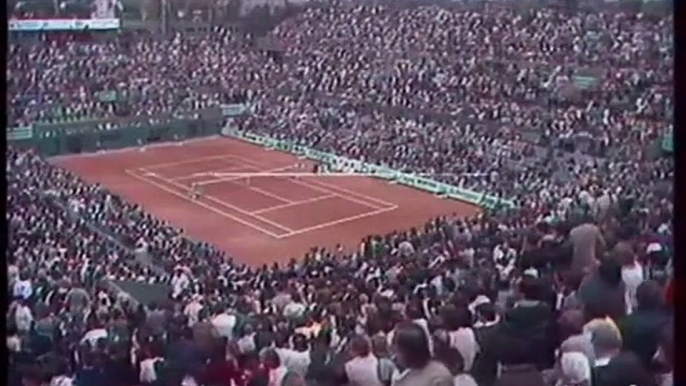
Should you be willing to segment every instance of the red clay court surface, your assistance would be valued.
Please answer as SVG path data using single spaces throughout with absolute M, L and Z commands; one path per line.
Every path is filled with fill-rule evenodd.
M 300 166 L 306 162 L 292 155 L 269 150 L 233 139 L 214 137 L 178 144 L 164 144 L 140 150 L 132 149 L 92 154 L 55 157 L 50 161 L 76 173 L 89 182 L 97 182 L 131 202 L 141 205 L 146 211 L 184 230 L 188 236 L 214 244 L 233 255 L 237 260 L 254 266 L 301 257 L 314 246 L 333 247 L 339 243 L 349 251 L 357 248 L 362 238 L 371 234 L 383 234 L 425 224 L 428 219 L 441 215 L 473 216 L 480 211 L 478 207 L 462 202 L 435 197 L 431 194 L 368 177 L 302 177 L 298 179 L 282 177 L 251 177 L 248 184 L 245 179 L 212 173 L 309 172 L 312 168 Z M 191 184 L 201 186 L 202 196 L 195 201 L 190 198 Z

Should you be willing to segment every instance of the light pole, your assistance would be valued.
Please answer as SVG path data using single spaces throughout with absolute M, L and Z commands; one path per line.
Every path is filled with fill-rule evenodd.
M 167 16 L 168 8 L 168 1 L 166 0 L 161 0 L 161 14 L 162 30 L 164 34 L 166 34 L 168 30 L 168 14 Z

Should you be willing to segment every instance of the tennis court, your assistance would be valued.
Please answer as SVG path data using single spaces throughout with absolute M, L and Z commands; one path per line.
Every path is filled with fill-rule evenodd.
M 370 234 L 381 234 L 423 225 L 426 220 L 441 215 L 469 216 L 478 212 L 479 208 L 466 203 L 438 198 L 430 194 L 369 177 L 328 177 L 309 173 L 313 166 L 310 162 L 288 154 L 272 151 L 233 139 L 214 137 L 177 144 L 164 144 L 143 149 L 129 149 L 93 154 L 54 157 L 52 162 L 71 170 L 90 181 L 99 183 L 130 201 L 142 205 L 146 211 L 182 229 L 191 237 L 212 243 L 235 255 L 242 262 L 256 265 L 300 257 L 315 246 L 335 247 L 339 243 L 349 250 L 357 248 L 362 238 Z

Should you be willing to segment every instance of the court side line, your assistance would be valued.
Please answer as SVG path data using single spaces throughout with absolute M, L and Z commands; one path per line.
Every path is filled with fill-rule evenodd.
M 226 166 L 223 168 L 215 169 L 211 169 L 206 172 L 201 173 L 211 173 L 216 172 L 220 173 L 225 172 L 231 172 L 246 168 L 255 169 L 257 168 L 250 166 Z M 178 177 L 170 178 L 171 180 L 178 181 L 195 178 L 198 177 L 198 173 L 191 173 L 193 174 L 183 175 Z M 146 168 L 141 168 L 142 171 Z
M 173 195 L 183 199 L 185 201 L 197 205 L 222 216 L 258 231 L 273 238 L 278 239 L 278 235 L 259 226 L 239 218 L 217 208 L 200 201 L 194 201 L 185 195 L 148 178 L 138 175 L 131 170 L 125 170 L 125 173 L 134 178 L 154 186 Z
M 394 206 L 392 207 L 383 208 L 368 212 L 357 215 L 344 218 L 324 223 L 309 227 L 304 228 L 282 235 L 277 236 L 277 239 L 283 239 L 294 236 L 314 231 L 357 220 L 364 218 L 369 217 L 396 210 L 399 206 Z
M 365 194 L 350 190 L 346 188 L 340 187 L 339 186 L 327 183 L 315 179 L 307 183 L 327 187 L 330 189 L 337 190 L 353 195 L 357 195 L 357 196 L 382 205 L 388 207 L 396 206 L 396 205 L 387 201 L 370 196 Z M 343 196 L 347 199 L 350 197 Z M 370 176 L 366 178 L 371 178 Z
M 352 196 L 357 196 L 358 199 L 364 199 L 382 205 L 382 207 L 391 207 L 396 205 L 386 201 L 372 197 L 367 195 L 334 185 L 325 184 L 316 182 L 306 182 L 298 180 L 288 180 L 291 182 L 328 194 L 334 193 L 349 201 L 355 202 L 370 208 L 376 209 L 380 209 L 380 207 L 360 200 L 356 200 L 339 192 L 342 192 Z M 255 167 L 263 167 L 262 165 L 245 157 L 234 155 L 229 155 L 228 158 L 235 158 L 241 160 L 245 163 L 255 165 Z M 313 184 L 320 184 L 331 187 L 329 189 L 321 186 L 311 185 Z
M 346 196 L 345 195 L 335 191 L 335 190 L 317 186 L 312 184 L 312 182 L 309 183 L 294 179 L 289 181 L 297 185 L 301 185 L 310 189 L 324 193 L 333 194 L 342 199 L 351 202 L 356 203 L 371 209 L 377 210 L 393 206 L 393 204 L 390 204 L 379 207 L 379 206 L 364 201 L 358 198 Z
M 286 208 L 294 206 L 303 204 L 307 204 L 323 200 L 325 199 L 339 197 L 334 194 L 328 194 L 330 195 L 325 195 L 299 201 L 293 201 L 289 203 L 274 206 L 258 210 L 251 212 L 253 214 L 259 214 L 272 211 Z
M 208 185 L 214 183 L 229 182 L 242 179 L 244 177 L 219 177 L 217 178 L 198 182 L 199 185 Z M 264 171 L 266 173 L 274 173 L 287 170 L 293 166 L 285 166 Z M 223 172 L 217 172 L 210 171 L 206 172 L 195 173 L 196 176 L 204 174 L 218 173 L 220 174 Z M 257 169 L 258 168 L 248 165 L 244 165 L 243 168 Z M 247 174 L 253 172 L 257 173 L 261 171 L 255 170 L 256 171 L 241 172 Z M 145 168 L 140 168 L 141 171 L 151 172 Z M 230 171 L 224 173 L 230 174 L 232 172 Z M 236 173 L 241 173 L 240 171 Z
M 206 199 L 228 208 L 232 209 L 244 215 L 249 216 L 287 232 L 292 232 L 293 230 L 273 221 L 251 213 L 241 208 L 228 203 L 223 200 L 217 198 L 206 194 L 201 196 Z M 165 182 L 185 191 L 190 191 L 190 189 L 185 186 L 158 176 L 157 178 L 164 182 Z
M 228 157 L 227 155 L 215 155 L 213 156 L 209 156 L 193 158 L 182 161 L 171 162 L 155 164 L 151 165 L 147 165 L 143 168 L 148 169 L 155 169 L 163 167 L 169 167 L 179 165 L 183 165 L 201 162 L 203 161 L 210 160 L 220 159 Z M 143 167 L 139 168 L 142 169 Z

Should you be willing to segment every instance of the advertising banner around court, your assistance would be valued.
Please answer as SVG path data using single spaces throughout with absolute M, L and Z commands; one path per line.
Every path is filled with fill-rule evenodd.
M 663 137 L 661 146 L 663 151 L 667 153 L 673 153 L 674 150 L 673 145 L 673 133 L 669 133 L 663 136 Z
M 249 106 L 245 104 L 223 104 L 220 106 L 223 117 L 236 117 L 246 113 L 250 110 Z
M 33 126 L 24 126 L 22 127 L 17 127 L 7 130 L 6 139 L 9 141 L 16 141 L 29 140 L 33 138 Z
M 12 32 L 30 32 L 53 31 L 71 31 L 96 30 L 100 31 L 107 30 L 118 30 L 121 26 L 121 21 L 116 18 L 107 18 L 103 19 L 16 19 L 8 20 L 8 29 Z
M 423 177 L 397 171 L 389 168 L 334 155 L 299 145 L 289 141 L 282 141 L 251 133 L 234 130 L 225 130 L 223 134 L 272 149 L 289 152 L 296 154 L 328 164 L 335 170 L 343 172 L 358 172 L 375 174 L 380 178 L 393 180 L 405 185 L 432 193 L 446 196 L 453 199 L 464 201 L 490 209 L 503 208 L 511 209 L 517 206 L 512 201 L 443 183 Z

